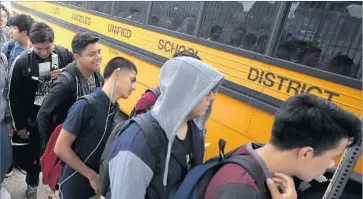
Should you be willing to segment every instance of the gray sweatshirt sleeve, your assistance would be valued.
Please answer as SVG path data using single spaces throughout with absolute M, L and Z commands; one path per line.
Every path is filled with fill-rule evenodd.
M 137 156 L 133 153 L 129 151 L 120 151 L 109 163 L 110 186 L 111 190 L 111 198 L 114 199 L 126 198 L 139 199 L 144 199 L 146 194 L 146 190 L 153 176 L 153 172 L 151 168 L 143 161 Z
M 6 102 L 6 106 L 4 118 L 6 123 L 8 124 L 11 123 L 12 120 L 10 111 L 9 96 L 8 97 L 9 89 L 9 82 L 10 80 L 8 72 L 8 63 L 6 59 L 4 61 L 4 65 L 6 73 L 5 78 L 5 87 L 3 93 L 3 98 L 4 98 Z
M 5 116 L 4 118 L 6 123 L 9 124 L 11 123 L 12 119 L 10 111 L 9 96 L 8 97 L 9 89 L 9 78 L 6 78 L 6 87 L 4 89 L 3 96 L 5 99 L 7 103 L 5 111 Z

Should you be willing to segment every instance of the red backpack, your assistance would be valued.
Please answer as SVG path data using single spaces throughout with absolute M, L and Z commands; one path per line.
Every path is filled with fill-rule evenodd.
M 130 115 L 130 119 L 131 118 L 137 115 L 142 114 L 146 112 L 152 108 L 155 103 L 157 99 L 160 95 L 161 94 L 159 86 L 154 88 L 150 88 L 145 91 L 145 92 L 138 101 L 135 106 Z M 149 95 L 149 93 L 151 94 L 153 95 Z
M 42 171 L 42 183 L 49 186 L 52 191 L 55 191 L 60 177 L 62 173 L 63 167 L 63 163 L 59 157 L 55 154 L 54 150 L 57 139 L 61 131 L 63 124 L 63 123 L 58 125 L 52 133 L 48 141 L 45 152 L 44 153 L 41 157 L 40 159 L 40 163 Z M 89 106 L 95 103 L 95 98 L 91 95 L 86 95 L 79 98 L 78 99 L 78 100 L 82 99 L 86 100 Z M 92 111 L 89 111 L 89 125 L 93 126 L 93 122 Z M 89 109 L 92 110 L 94 109 Z
M 51 135 L 46 147 L 45 153 L 41 156 L 40 163 L 42 171 L 42 183 L 48 185 L 52 191 L 56 191 L 56 186 L 61 175 L 63 168 L 63 166 L 62 161 L 58 158 L 54 152 L 54 148 L 58 137 L 61 131 L 62 127 L 63 124 L 59 124 L 56 128 Z

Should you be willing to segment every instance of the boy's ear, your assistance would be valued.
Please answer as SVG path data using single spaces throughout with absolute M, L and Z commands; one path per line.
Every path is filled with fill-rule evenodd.
M 79 59 L 80 56 L 78 54 L 74 54 L 73 56 L 75 60 Z
M 314 157 L 314 149 L 311 147 L 303 147 L 299 149 L 298 152 L 298 159 L 303 160 L 305 160 L 310 159 Z

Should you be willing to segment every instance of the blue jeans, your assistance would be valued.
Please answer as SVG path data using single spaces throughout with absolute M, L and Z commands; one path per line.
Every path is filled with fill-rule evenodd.
M 0 145 L 1 150 L 0 163 L 0 183 L 2 183 L 9 168 L 12 162 L 12 148 L 10 139 L 11 139 L 8 134 L 8 130 L 7 125 L 6 125 L 4 120 L 2 121 L 1 122 L 1 127 L 0 136 L 1 140 Z

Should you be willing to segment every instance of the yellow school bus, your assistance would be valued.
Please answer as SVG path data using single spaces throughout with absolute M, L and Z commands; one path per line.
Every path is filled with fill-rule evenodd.
M 127 100 L 120 101 L 121 109 L 125 114 L 129 114 L 142 93 L 148 88 L 158 85 L 158 73 L 162 64 L 176 52 L 186 50 L 197 55 L 204 61 L 224 73 L 226 79 L 217 95 L 212 114 L 207 124 L 208 131 L 206 141 L 210 144 L 206 150 L 206 158 L 214 156 L 218 153 L 218 140 L 222 138 L 227 141 L 226 150 L 252 141 L 265 143 L 269 140 L 274 114 L 284 100 L 299 93 L 312 93 L 322 98 L 330 100 L 359 117 L 362 115 L 362 2 L 260 2 L 256 1 L 216 2 L 143 2 L 113 2 L 109 1 L 91 2 L 12 2 L 12 8 L 15 13 L 24 13 L 30 15 L 37 21 L 45 21 L 55 30 L 55 44 L 60 44 L 70 49 L 73 36 L 78 32 L 87 31 L 100 37 L 104 65 L 114 56 L 122 56 L 134 61 L 139 71 L 136 90 Z M 359 159 L 349 179 L 348 185 L 341 198 L 361 198 L 362 160 L 358 152 Z M 313 190 L 324 194 L 327 183 Z M 326 175 L 331 176 L 333 171 L 329 171 Z

